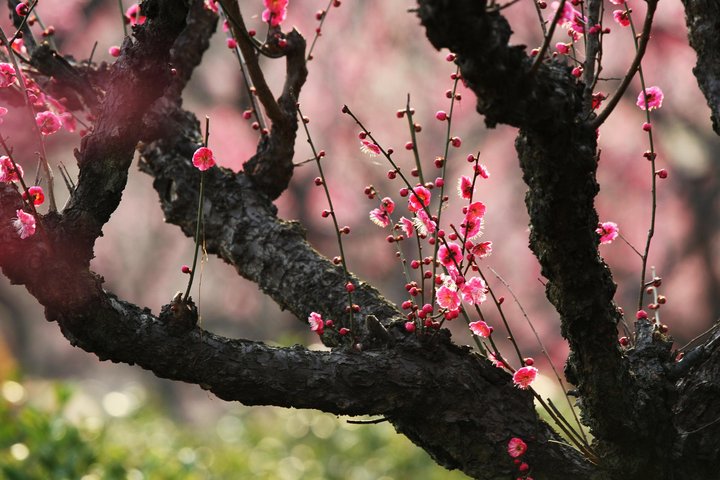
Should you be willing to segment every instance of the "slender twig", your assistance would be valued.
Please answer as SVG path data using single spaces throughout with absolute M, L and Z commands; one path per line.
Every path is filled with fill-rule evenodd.
M 552 39 L 557 23 L 561 16 L 566 0 L 561 0 L 557 10 L 554 16 L 549 30 L 545 36 L 543 43 L 529 71 L 528 75 L 531 76 L 537 71 L 540 65 Z
M 434 233 L 434 237 L 435 241 L 433 257 L 433 273 L 432 277 L 434 280 L 436 273 L 437 259 L 439 244 L 438 237 L 441 223 L 441 219 L 443 208 L 445 183 L 448 161 L 449 149 L 451 142 L 451 132 L 457 88 L 461 77 L 459 65 L 456 69 L 455 76 L 451 93 L 451 98 L 449 111 L 447 115 L 447 123 L 445 139 L 445 144 L 443 156 L 443 164 L 441 172 L 441 176 L 443 183 L 440 188 L 440 192 L 439 196 L 440 200 L 437 212 L 437 227 Z M 433 280 L 431 289 L 430 304 L 435 302 L 436 285 Z
M 635 56 L 629 68 L 620 85 L 608 102 L 606 106 L 590 124 L 590 128 L 596 130 L 602 125 L 612 112 L 619 102 L 639 67 L 646 50 L 650 35 L 654 14 L 656 10 L 658 0 L 647 0 L 647 10 L 644 22 L 643 29 L 638 45 Z
M 641 259 L 643 258 L 643 254 L 636 249 L 620 232 L 618 235 Z
M 513 298 L 533 333 L 537 342 L 541 348 L 542 353 L 548 362 L 564 394 L 566 400 L 585 442 L 587 443 L 587 439 L 584 432 L 578 417 L 567 393 L 567 389 L 544 345 L 537 331 L 531 321 L 526 311 L 508 282 L 506 282 L 492 267 L 487 267 L 506 288 Z
M 547 31 L 545 23 L 546 23 L 543 17 L 542 12 L 538 3 L 536 0 L 532 0 L 535 7 L 536 12 L 538 16 L 539 21 L 542 31 L 543 37 L 547 37 Z
M 20 175 L 20 171 L 16 162 L 13 156 L 12 151 L 7 144 L 4 138 L 0 132 L 0 144 L 10 160 L 13 166 L 13 168 L 20 182 L 26 197 L 28 204 L 33 212 L 37 215 L 37 212 L 35 208 L 34 203 L 30 194 L 27 186 L 22 175 Z
M 720 319 L 718 319 L 714 325 L 705 331 L 701 333 L 689 341 L 683 346 L 677 349 L 679 351 L 683 351 L 687 349 L 691 345 L 695 342 L 717 329 L 720 328 Z
M 347 266 L 341 234 L 342 235 L 337 219 L 332 200 L 321 163 L 321 157 L 315 146 L 306 123 L 303 119 L 302 113 L 298 104 L 297 112 L 306 134 L 306 138 L 314 156 L 328 204 L 334 227 L 339 249 L 341 262 L 345 278 L 346 286 L 350 281 L 350 274 Z M 358 331 L 354 322 L 354 313 L 352 309 L 352 292 L 346 288 L 348 303 L 349 326 L 354 336 Z
M 410 95 L 408 92 L 405 112 L 408 122 L 412 145 L 412 149 L 416 166 L 418 172 L 419 178 L 420 183 L 424 184 L 425 183 L 422 170 L 417 143 L 417 139 L 415 127 L 413 119 L 413 111 L 410 107 Z
M 517 3 L 522 0 L 512 0 L 500 6 L 499 6 L 494 10 L 499 11 L 500 11 L 513 5 Z
M 266 113 L 272 122 L 278 124 L 283 122 L 284 118 L 278 104 L 273 95 L 266 81 L 263 73 L 260 67 L 255 49 L 256 47 L 251 40 L 238 5 L 237 0 L 219 0 L 228 19 L 234 35 L 247 66 L 249 75 L 256 90 L 257 95 L 264 108 Z
M 184 301 L 188 302 L 190 292 L 195 274 L 200 243 L 201 223 L 202 225 L 204 194 L 204 177 L 205 171 L 200 171 L 200 181 L 198 203 L 196 219 L 196 227 L 194 239 L 195 241 L 195 246 L 192 266 L 190 270 L 190 276 L 184 297 Z M 209 133 L 210 119 L 206 115 L 205 136 L 203 146 L 208 147 Z
M 602 34 L 602 30 L 596 32 L 590 36 L 590 29 L 599 23 L 599 17 L 602 0 L 588 0 L 588 21 L 585 26 L 586 50 L 586 56 L 583 68 L 583 77 L 585 85 L 584 98 L 584 107 L 587 113 L 592 112 L 592 98 L 595 75 L 595 70 L 600 44 Z
M 34 11 L 34 10 L 38 3 L 38 0 L 34 0 L 28 9 L 28 13 L 23 17 L 21 22 L 14 34 L 10 40 L 7 44 L 8 48 L 11 48 L 12 44 L 18 38 L 22 35 L 22 31 Z
M 125 14 L 123 5 L 122 0 L 118 0 L 118 5 L 122 21 L 122 24 L 124 37 L 128 37 L 128 33 Z
M 647 131 L 649 144 L 649 155 L 651 175 L 651 206 L 650 225 L 648 230 L 646 242 L 642 257 L 642 262 L 639 297 L 638 304 L 638 310 L 642 309 L 643 305 L 645 278 L 650 249 L 655 229 L 657 210 L 657 178 L 655 173 L 656 165 L 656 159 L 652 129 Z M 651 125 L 650 108 L 646 94 L 647 88 L 642 67 L 639 63 L 637 68 L 643 94 L 645 111 L 646 122 Z M 626 4 L 626 13 L 628 17 L 636 50 L 640 50 L 642 43 L 642 37 L 639 43 L 636 31 L 629 8 Z M 652 9 L 657 2 L 648 2 L 648 13 Z M 649 28 L 646 15 L 646 20 L 645 27 Z M 644 30 L 642 35 L 645 36 L 646 32 Z
M 323 25 L 328 14 L 335 0 L 329 0 L 328 4 L 323 13 L 318 26 L 314 37 L 305 60 L 309 61 L 313 59 L 312 53 L 314 48 L 321 33 Z

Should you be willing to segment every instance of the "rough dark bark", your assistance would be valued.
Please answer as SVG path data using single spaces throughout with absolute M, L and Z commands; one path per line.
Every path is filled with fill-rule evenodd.
M 535 479 L 629 479 L 712 478 L 719 455 L 720 420 L 717 416 L 720 360 L 718 332 L 679 363 L 671 362 L 670 342 L 650 322 L 638 322 L 634 348 L 622 353 L 617 346 L 617 323 L 621 317 L 612 300 L 616 288 L 608 269 L 598 254 L 594 198 L 598 191 L 596 135 L 589 123 L 586 92 L 562 64 L 549 62 L 530 74 L 532 61 L 521 47 L 509 47 L 510 26 L 498 12 L 487 11 L 485 2 L 468 0 L 420 0 L 419 14 L 432 44 L 455 52 L 465 82 L 478 95 L 478 110 L 490 125 L 505 123 L 520 128 L 516 146 L 528 191 L 526 199 L 531 225 L 530 243 L 547 279 L 547 296 L 560 313 L 562 332 L 572 346 L 567 375 L 578 387 L 584 420 L 592 429 L 601 463 L 593 465 L 564 443 L 536 414 L 530 393 L 513 388 L 511 377 L 468 349 L 451 344 L 446 331 L 418 338 L 398 328 L 403 315 L 371 286 L 356 280 L 354 299 L 362 307 L 357 319 L 376 317 L 390 335 L 379 335 L 362 325 L 354 332 L 352 345 L 324 336 L 333 351 L 317 352 L 298 347 L 277 348 L 250 341 L 219 337 L 193 324 L 176 325 L 170 303 L 158 317 L 103 290 L 102 279 L 88 269 L 94 243 L 120 201 L 135 146 L 143 139 L 141 168 L 152 176 L 167 220 L 193 236 L 198 173 L 189 160 L 202 139 L 196 118 L 181 108 L 180 95 L 215 28 L 216 18 L 202 9 L 200 0 L 181 4 L 165 0 L 149 0 L 144 3 L 148 20 L 123 47 L 121 56 L 107 74 L 93 134 L 85 138 L 77 155 L 80 171 L 77 188 L 64 212 L 40 218 L 37 235 L 21 241 L 7 222 L 0 225 L 0 266 L 13 283 L 24 284 L 46 309 L 47 320 L 56 321 L 70 342 L 106 360 L 138 365 L 163 377 L 197 384 L 224 399 L 256 405 L 314 408 L 334 413 L 382 415 L 447 468 L 457 468 L 477 479 L 507 479 L 517 470 L 505 451 L 509 437 L 521 437 L 530 445 L 525 459 Z M 295 105 L 306 74 L 303 58 L 304 41 L 296 31 L 288 35 L 286 86 L 277 103 L 272 132 L 260 142 L 257 155 L 246 164 L 249 176 L 217 168 L 208 171 L 204 212 L 207 247 L 303 321 L 312 310 L 340 320 L 345 314 L 344 273 L 307 244 L 300 224 L 279 220 L 271 200 L 285 188 L 290 177 L 297 122 Z M 12 218 L 23 203 L 16 188 L 0 184 L 0 218 Z M 85 99 L 87 85 L 68 73 L 67 84 Z
M 713 0 L 682 0 L 685 9 L 690 45 L 697 53 L 697 63 L 693 71 L 711 110 L 712 125 L 715 132 L 720 136 L 720 4 Z

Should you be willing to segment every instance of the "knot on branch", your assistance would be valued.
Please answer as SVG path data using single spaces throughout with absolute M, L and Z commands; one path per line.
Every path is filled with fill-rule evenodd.
M 183 298 L 182 292 L 178 292 L 170 303 L 162 306 L 159 319 L 168 329 L 173 335 L 183 335 L 196 327 L 198 320 L 198 310 L 191 297 Z

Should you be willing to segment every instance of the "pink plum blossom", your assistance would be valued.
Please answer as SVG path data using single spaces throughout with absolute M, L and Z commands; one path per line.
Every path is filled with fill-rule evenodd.
M 488 338 L 492 332 L 491 328 L 484 321 L 480 320 L 478 321 L 469 323 L 469 327 L 474 335 L 484 338 Z
M 423 209 L 416 211 L 416 216 L 413 223 L 415 227 L 418 231 L 421 236 L 430 234 L 435 232 L 436 228 L 436 222 L 430 218 L 428 214 Z
M 23 199 L 28 200 L 28 193 L 34 205 L 39 205 L 43 204 L 45 199 L 43 189 L 39 186 L 30 186 L 27 192 L 23 192 Z
M 431 192 L 426 188 L 422 186 L 415 186 L 411 191 L 408 197 L 408 206 L 409 210 L 413 212 L 417 212 L 425 207 L 429 205 L 431 197 Z
M 535 379 L 537 375 L 538 371 L 536 367 L 530 366 L 526 366 L 519 369 L 514 373 L 513 377 L 513 381 L 516 387 L 523 389 L 527 389 L 532 383 Z
M 559 42 L 555 44 L 556 50 L 556 51 L 561 54 L 568 54 L 570 50 L 569 45 L 569 44 L 563 42 Z
M 17 165 L 17 170 L 8 156 L 0 156 L 0 182 L 9 182 L 18 181 L 24 174 L 22 167 L 19 165 Z
M 371 211 L 369 215 L 371 221 L 377 225 L 381 227 L 387 227 L 390 223 L 390 219 L 389 215 L 394 211 L 395 205 L 392 199 L 388 197 L 384 197 L 381 201 L 381 206 Z
M 520 438 L 515 437 L 511 438 L 508 444 L 508 454 L 513 458 L 517 458 L 523 455 L 527 450 L 527 444 Z
M 54 113 L 50 111 L 45 111 L 37 113 L 35 118 L 37 126 L 38 126 L 42 135 L 48 136 L 55 133 L 62 127 L 62 123 L 59 117 Z
M 25 239 L 35 234 L 36 228 L 36 221 L 34 216 L 25 212 L 22 210 L 17 210 L 16 213 L 17 217 L 12 220 L 12 225 L 16 230 L 21 239 Z
M 262 13 L 262 20 L 265 22 L 269 22 L 272 27 L 275 27 L 279 25 L 286 19 L 288 0 L 264 0 L 264 4 L 266 8 Z
M 139 25 L 143 24 L 146 20 L 146 16 L 142 15 L 140 7 L 136 2 L 128 8 L 125 13 L 126 16 L 129 20 L 131 25 Z
M 383 228 L 388 226 L 390 223 L 390 218 L 387 211 L 380 208 L 376 208 L 369 212 L 369 217 L 372 222 L 378 226 Z
M 483 218 L 487 209 L 482 202 L 474 202 L 468 206 L 465 219 L 461 225 L 463 228 L 462 233 L 465 233 L 465 237 L 468 239 L 476 237 L 481 234 L 484 223 Z
M 486 299 L 487 286 L 481 277 L 474 276 L 465 282 L 461 287 L 462 299 L 469 304 L 474 305 L 483 303 Z
M 220 13 L 219 12 L 219 8 L 217 4 L 217 0 L 204 0 L 204 8 L 207 10 L 211 11 L 216 14 Z
M 613 19 L 619 24 L 624 27 L 629 26 L 630 24 L 630 20 L 625 10 L 614 10 L 613 13 Z
M 392 214 L 394 210 L 395 206 L 395 204 L 393 200 L 389 197 L 384 197 L 381 201 L 381 208 L 387 212 L 388 214 Z
M 400 227 L 406 238 L 408 238 L 412 236 L 414 229 L 414 225 L 412 221 L 404 217 L 401 217 L 399 223 Z
M 598 225 L 596 232 L 600 237 L 600 244 L 608 244 L 615 240 L 619 234 L 619 229 L 616 223 L 612 222 L 603 222 Z
M 324 326 L 325 324 L 320 314 L 315 312 L 311 312 L 308 318 L 308 321 L 310 325 L 310 329 L 320 335 L 324 334 Z
M 645 111 L 646 107 L 646 101 L 647 103 L 647 110 L 651 110 L 662 107 L 662 103 L 664 98 L 664 94 L 660 88 L 656 86 L 652 86 L 647 88 L 644 92 L 642 91 L 638 94 L 636 105 Z
M 194 152 L 192 160 L 193 165 L 201 171 L 207 170 L 216 164 L 212 150 L 206 147 L 200 147 Z
M 446 285 L 442 285 L 437 291 L 436 296 L 436 301 L 441 308 L 447 309 L 451 311 L 455 311 L 459 309 L 461 301 L 460 297 L 456 290 Z
M 489 170 L 487 168 L 484 164 L 477 164 L 475 168 L 475 172 L 481 177 L 487 180 L 490 176 Z
M 362 139 L 360 148 L 362 152 L 372 157 L 378 156 L 381 154 L 381 150 L 379 146 L 372 142 L 366 139 Z
M 458 195 L 462 198 L 469 200 L 472 196 L 473 192 L 473 184 L 471 179 L 467 176 L 462 175 L 459 179 L 458 182 Z
M 457 263 L 459 264 L 462 260 L 462 252 L 459 246 L 454 243 L 450 242 L 445 245 L 444 244 L 439 247 L 438 254 L 438 259 L 442 265 L 448 267 L 453 266 Z
M 3 117 L 8 113 L 8 109 L 3 107 L 0 107 L 0 124 L 4 123 L 3 122 L 2 116 Z
M 470 253 L 480 258 L 485 258 L 491 255 L 492 251 L 492 241 L 485 241 L 473 246 L 469 249 Z
M 12 64 L 6 63 L 0 63 L 0 88 L 6 88 L 10 86 L 15 83 L 16 79 L 16 73 L 15 69 Z

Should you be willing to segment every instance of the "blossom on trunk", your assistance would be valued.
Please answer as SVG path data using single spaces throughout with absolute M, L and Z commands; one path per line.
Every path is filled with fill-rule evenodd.
M 600 244 L 608 244 L 615 240 L 619 234 L 619 229 L 616 223 L 612 222 L 603 222 L 598 225 L 596 232 L 600 237 Z
M 34 216 L 21 210 L 17 210 L 16 213 L 17 217 L 12 220 L 12 225 L 16 230 L 21 239 L 25 239 L 35 234 L 36 228 L 36 221 Z
M 308 321 L 310 325 L 310 329 L 318 334 L 318 335 L 322 335 L 324 331 L 324 322 L 320 314 L 315 312 L 311 312 L 308 318 Z
M 508 446 L 508 454 L 513 458 L 517 458 L 523 455 L 527 450 L 527 445 L 522 439 L 515 437 L 510 439 Z

